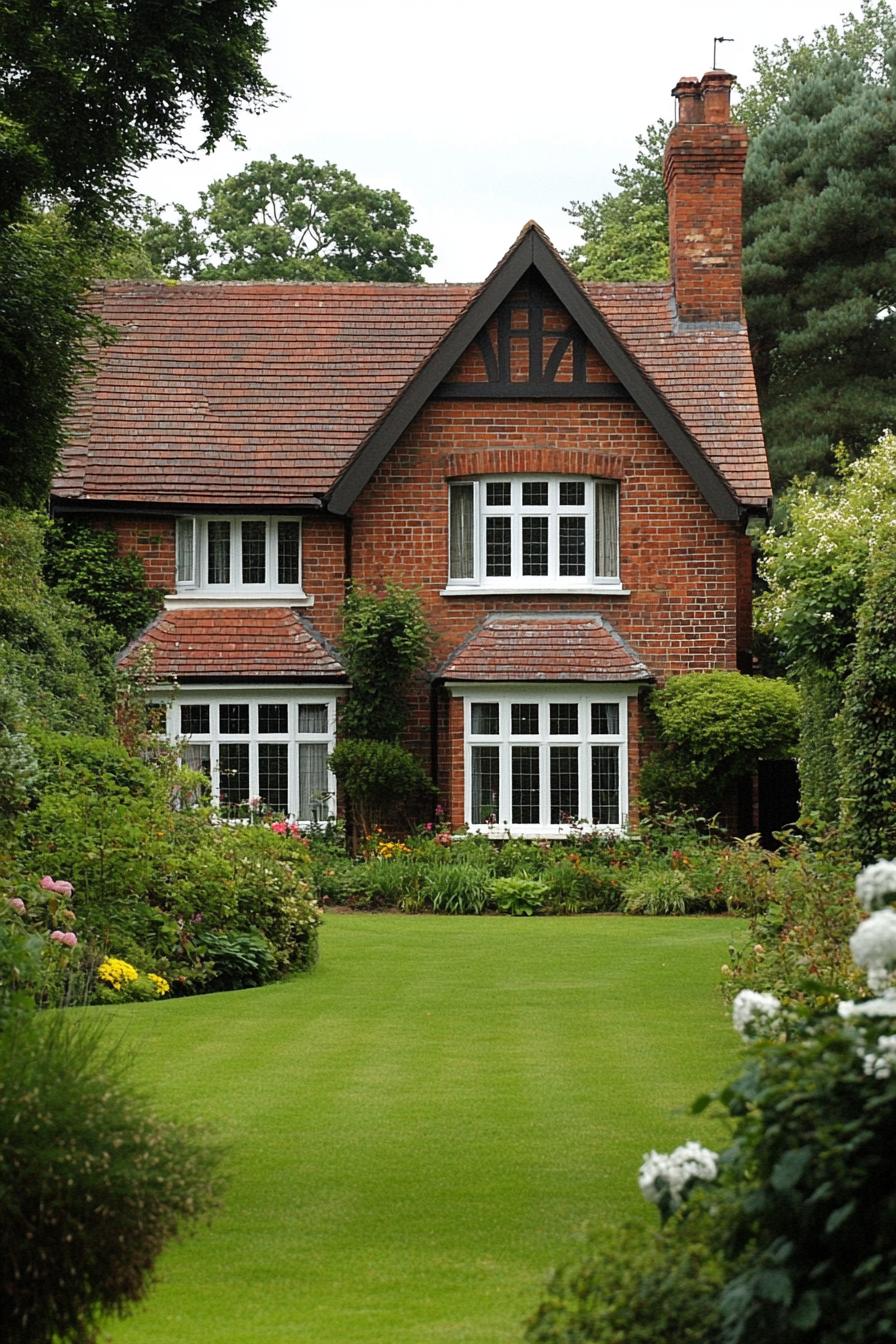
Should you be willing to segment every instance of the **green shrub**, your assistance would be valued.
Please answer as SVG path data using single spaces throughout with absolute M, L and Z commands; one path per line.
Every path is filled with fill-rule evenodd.
M 744 676 L 735 672 L 718 671 L 671 677 L 651 698 L 650 711 L 656 723 L 661 748 L 647 759 L 641 777 L 641 792 L 650 805 L 695 803 L 715 809 L 719 800 L 739 778 L 754 771 L 760 758 L 795 755 L 799 720 L 799 695 L 793 686 L 782 680 Z
M 825 833 L 810 842 L 795 836 L 777 852 L 765 852 L 754 842 L 744 842 L 724 855 L 725 883 L 738 891 L 739 910 L 748 918 L 748 933 L 742 945 L 730 948 L 722 979 L 723 992 L 730 998 L 743 988 L 772 992 L 785 1001 L 829 1002 L 834 995 L 854 995 L 861 980 L 849 952 L 848 938 L 854 926 L 857 910 L 853 885 L 856 864 L 834 833 Z
M 531 916 L 539 910 L 545 897 L 545 885 L 536 879 L 521 875 L 505 877 L 498 877 L 492 880 L 489 886 L 489 901 L 498 911 L 515 916 Z
M 358 908 L 414 908 L 414 900 L 421 887 L 421 873 L 417 865 L 401 858 L 374 858 L 361 865 L 356 864 L 351 904 Z
M 204 959 L 210 966 L 206 983 L 212 990 L 230 990 L 248 988 L 263 985 L 277 976 L 278 968 L 275 950 L 269 941 L 260 934 L 251 932 L 215 933 L 203 932 L 196 937 L 196 944 Z
M 858 618 L 858 633 L 852 667 L 846 683 L 841 721 L 841 773 L 844 813 L 854 851 L 863 863 L 896 853 L 896 551 L 892 539 L 873 557 L 864 600 Z
M 419 594 L 398 585 L 387 583 L 384 594 L 378 595 L 354 585 L 344 602 L 341 651 L 352 689 L 340 717 L 340 733 L 344 738 L 371 739 L 393 743 L 400 738 L 407 719 L 409 690 L 413 676 L 425 663 L 433 642 L 433 635 L 423 615 Z
M 345 795 L 354 824 L 364 837 L 373 834 L 377 825 L 395 820 L 397 814 L 404 818 L 404 829 L 411 829 L 427 799 L 431 799 L 435 792 L 434 786 L 415 756 L 399 745 L 386 741 L 342 739 L 329 758 L 330 767 Z
M 619 908 L 622 887 L 618 874 L 598 862 L 583 860 L 576 851 L 566 854 L 543 871 L 542 879 L 545 889 L 543 908 L 547 914 L 570 914 L 614 911 Z
M 114 655 L 122 642 L 116 632 L 45 585 L 41 572 L 45 519 L 13 509 L 0 510 L 0 677 L 22 702 L 26 711 L 25 731 L 33 724 L 65 731 L 107 732 L 116 685 Z
M 424 903 L 436 913 L 479 915 L 485 909 L 489 896 L 490 880 L 488 870 L 482 865 L 464 861 L 448 865 L 434 865 L 424 869 L 420 895 Z
M 526 1344 L 717 1344 L 719 1319 L 717 1296 L 723 1278 L 717 1255 L 687 1229 L 675 1228 L 680 1244 L 669 1229 L 653 1231 L 642 1225 L 628 1225 L 616 1230 L 610 1229 L 591 1240 L 585 1253 L 574 1263 L 558 1270 L 549 1281 L 544 1298 L 525 1330 Z
M 162 605 L 162 592 L 149 587 L 142 560 L 136 554 L 118 555 L 118 538 L 114 531 L 67 518 L 53 520 L 48 529 L 44 559 L 44 575 L 49 585 L 65 598 L 92 613 L 99 622 L 114 629 L 123 645 L 152 620 Z
M 627 914 L 650 915 L 684 915 L 696 902 L 695 894 L 685 873 L 663 864 L 657 864 L 638 871 L 625 881 L 622 889 L 621 910 Z
M 99 1036 L 69 1015 L 27 1015 L 0 1035 L 0 1250 L 4 1271 L 0 1279 L 0 1312 L 7 1344 L 92 1344 L 99 1336 L 101 1318 L 110 1312 L 123 1312 L 146 1292 L 157 1256 L 166 1242 L 214 1205 L 217 1190 L 216 1157 L 199 1133 L 158 1119 L 132 1084 L 118 1057 L 101 1044 Z

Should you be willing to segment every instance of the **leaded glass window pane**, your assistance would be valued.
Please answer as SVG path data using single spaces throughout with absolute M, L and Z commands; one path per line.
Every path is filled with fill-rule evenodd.
M 600 745 L 592 747 L 592 821 L 597 824 L 614 825 L 619 824 L 619 746 Z
M 474 575 L 474 534 L 475 530 L 474 507 L 475 492 L 473 483 L 462 483 L 450 486 L 449 499 L 450 523 L 449 554 L 449 577 L 453 579 L 472 579 Z
M 524 507 L 546 507 L 548 503 L 548 482 L 536 481 L 523 481 L 522 486 L 522 503 Z
M 486 575 L 494 577 L 509 577 L 511 573 L 511 519 L 507 517 L 486 517 Z
M 488 507 L 509 507 L 511 503 L 511 484 L 508 480 L 501 482 L 488 482 L 486 486 L 486 503 Z
M 230 543 L 231 527 L 229 522 L 212 520 L 207 523 L 207 578 L 209 584 L 230 584 Z
M 277 526 L 277 564 L 278 568 L 277 581 L 280 585 L 296 587 L 300 586 L 300 538 L 301 530 L 299 522 L 279 522 Z
M 299 704 L 298 709 L 298 731 L 299 735 L 310 734 L 325 734 L 328 730 L 328 707 L 324 704 Z
M 270 809 L 276 812 L 287 812 L 289 807 L 289 748 L 287 744 L 261 743 L 258 746 L 258 782 L 259 796 Z
M 242 743 L 222 743 L 219 747 L 219 794 L 222 808 L 234 808 L 247 802 L 249 797 L 249 745 Z
M 499 750 L 498 746 L 472 746 L 471 751 L 471 816 L 474 824 L 489 823 L 497 823 L 500 801 L 500 773 Z
M 559 572 L 561 576 L 584 576 L 586 572 L 586 521 L 584 516 L 559 516 Z
M 578 705 L 574 703 L 562 703 L 550 703 L 549 710 L 550 734 L 553 736 L 568 735 L 578 735 Z
M 210 731 L 210 715 L 209 704 L 181 704 L 180 709 L 180 733 L 185 736 L 196 734 L 208 735 Z
M 579 748 L 575 746 L 551 746 L 550 751 L 550 824 L 564 824 L 575 820 L 579 814 Z
M 538 824 L 540 820 L 540 791 L 539 748 L 535 746 L 513 746 L 511 750 L 511 819 L 513 824 Z
M 248 704 L 219 704 L 219 733 L 224 734 L 249 734 L 249 708 Z
M 328 743 L 300 743 L 298 747 L 298 783 L 299 787 L 298 806 L 298 816 L 301 821 L 315 821 L 326 815 L 328 790 L 327 761 L 329 750 Z
M 619 572 L 618 509 L 618 486 L 612 482 L 602 482 L 595 485 L 595 515 L 596 535 L 595 558 L 596 574 L 600 577 L 617 577 Z
M 511 734 L 516 736 L 525 735 L 529 736 L 539 734 L 539 703 L 513 703 L 511 707 Z
M 266 576 L 266 562 L 267 528 L 265 521 L 247 520 L 241 523 L 241 568 L 243 584 L 264 584 Z
M 585 507 L 585 483 L 581 481 L 560 481 L 559 486 L 559 503 L 561 507 Z
M 499 731 L 499 704 L 490 702 L 471 702 L 471 735 L 497 735 Z
M 531 517 L 523 516 L 522 521 L 522 574 L 544 576 L 548 574 L 548 540 L 549 522 L 547 517 Z
M 288 705 L 284 703 L 278 704 L 258 704 L 258 734 L 284 734 L 288 732 Z
M 591 729 L 592 735 L 598 736 L 619 735 L 619 705 L 614 703 L 593 703 L 591 707 Z
M 191 518 L 178 518 L 176 522 L 176 580 L 177 584 L 191 585 L 195 584 L 195 520 Z

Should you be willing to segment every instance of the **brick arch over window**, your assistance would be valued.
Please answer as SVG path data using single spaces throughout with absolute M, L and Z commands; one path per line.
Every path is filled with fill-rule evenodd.
M 572 449 L 552 448 L 540 446 L 505 448 L 486 448 L 450 454 L 441 460 L 446 479 L 491 475 L 539 474 L 598 477 L 621 480 L 625 474 L 622 456 Z

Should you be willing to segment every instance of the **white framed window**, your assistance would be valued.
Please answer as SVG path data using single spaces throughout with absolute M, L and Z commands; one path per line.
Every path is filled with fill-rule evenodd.
M 209 777 L 212 798 L 225 816 L 242 817 L 256 800 L 267 810 L 305 823 L 323 820 L 335 814 L 335 780 L 326 763 L 335 743 L 336 697 L 322 690 L 297 691 L 276 686 L 248 691 L 236 687 L 177 689 L 167 707 L 166 736 L 178 746 L 183 763 Z
M 484 591 L 621 591 L 619 572 L 619 491 L 618 482 L 586 477 L 510 475 L 455 482 L 449 484 L 449 573 L 446 593 L 468 590 Z
M 625 826 L 628 808 L 627 753 L 627 718 L 628 690 L 596 684 L 585 689 L 563 685 L 522 684 L 509 688 L 486 685 L 452 689 L 464 698 L 465 820 L 472 829 L 500 828 L 516 834 L 562 835 L 572 822 L 583 822 L 596 829 L 620 830 Z
M 288 599 L 303 599 L 302 577 L 301 520 L 297 518 L 258 516 L 187 516 L 176 519 L 176 595 L 210 598 L 214 600 L 233 598 L 263 599 L 277 596 Z

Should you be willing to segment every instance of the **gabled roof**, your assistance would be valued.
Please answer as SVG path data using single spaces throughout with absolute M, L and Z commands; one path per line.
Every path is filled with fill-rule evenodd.
M 451 370 L 456 361 L 514 289 L 532 269 L 536 272 L 560 302 L 693 479 L 717 516 L 735 520 L 741 511 L 736 494 L 717 466 L 705 454 L 649 376 L 589 298 L 536 223 L 530 222 L 452 327 L 369 435 L 326 497 L 329 508 L 338 513 L 346 512 L 404 430 Z
M 770 489 L 746 331 L 736 328 L 678 329 L 670 285 L 583 285 L 577 281 L 536 225 L 529 225 L 483 285 L 111 282 L 94 288 L 91 305 L 118 338 L 97 355 L 95 372 L 81 385 L 70 423 L 69 441 L 52 491 L 56 504 L 318 509 L 324 496 L 333 512 L 344 512 L 403 429 L 519 280 L 533 267 L 674 452 L 720 517 L 735 517 L 741 508 L 764 508 Z
M 598 613 L 538 614 L 514 614 L 493 614 L 487 617 L 473 634 L 445 660 L 438 674 L 441 679 L 457 682 L 502 681 L 644 682 L 652 679 L 647 666 L 609 624 Z
M 346 680 L 345 670 L 325 641 L 299 613 L 289 607 L 178 609 L 164 611 L 119 655 L 119 666 L 130 667 L 145 648 L 152 649 L 155 680 L 256 678 L 274 680 L 337 682 Z

